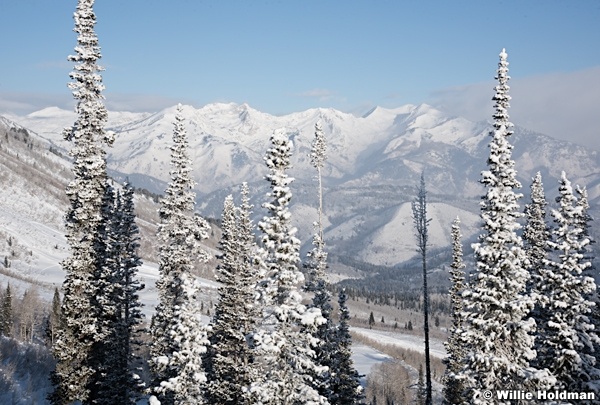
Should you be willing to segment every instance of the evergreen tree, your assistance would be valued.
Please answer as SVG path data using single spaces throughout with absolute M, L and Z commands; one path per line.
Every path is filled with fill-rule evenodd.
M 315 224 L 317 231 L 313 238 L 313 249 L 307 253 L 308 258 L 303 264 L 308 277 L 306 290 L 313 293 L 312 307 L 320 310 L 325 322 L 314 328 L 315 338 L 321 343 L 315 347 L 315 360 L 323 370 L 330 370 L 314 376 L 320 394 L 332 402 L 334 394 L 329 386 L 332 373 L 331 368 L 337 352 L 336 328 L 331 318 L 332 309 L 328 278 L 326 273 L 327 263 L 327 254 L 324 249 L 323 230 L 322 171 L 326 158 L 327 143 L 319 121 L 315 125 L 315 135 L 312 145 L 310 157 L 311 164 L 317 169 L 318 191 L 318 220 Z
M 500 54 L 495 97 L 494 129 L 491 133 L 490 153 L 488 159 L 488 170 L 482 172 L 482 184 L 488 189 L 481 203 L 481 218 L 483 222 L 484 232 L 480 237 L 480 243 L 473 244 L 478 272 L 470 288 L 464 293 L 466 313 L 464 339 L 469 342 L 465 359 L 466 389 L 465 397 L 474 403 L 482 403 L 481 390 L 485 389 L 494 392 L 498 390 L 544 389 L 549 382 L 541 380 L 546 376 L 529 367 L 536 354 L 533 347 L 534 320 L 528 317 L 533 307 L 533 298 L 525 292 L 529 276 L 527 270 L 528 264 L 522 241 L 516 232 L 520 227 L 518 220 L 522 215 L 519 211 L 518 201 L 522 196 L 514 191 L 522 186 L 516 178 L 512 156 L 512 146 L 508 140 L 512 132 L 508 114 L 509 101 L 508 70 L 507 53 L 503 50 Z
M 162 405 L 194 403 L 202 403 L 202 387 L 207 380 L 201 363 L 208 343 L 205 327 L 200 323 L 197 297 L 198 287 L 195 279 L 191 273 L 193 261 L 208 261 L 208 254 L 200 248 L 199 241 L 207 237 L 208 224 L 200 217 L 194 215 L 195 197 L 191 175 L 191 162 L 187 153 L 188 144 L 183 115 L 183 107 L 178 105 L 174 123 L 173 144 L 171 148 L 171 180 L 160 203 L 158 236 L 159 242 L 159 271 L 160 277 L 156 284 L 159 295 L 159 301 L 152 319 L 150 330 L 152 337 L 149 365 L 153 375 L 151 391 L 156 394 Z
M 14 315 L 13 312 L 13 299 L 11 290 L 9 282 L 2 297 L 0 311 L 0 336 L 12 336 L 13 330 Z
M 584 275 L 585 269 L 590 266 L 590 262 L 586 260 L 581 252 L 589 242 L 588 237 L 582 237 L 581 207 L 577 205 L 571 184 L 563 171 L 559 189 L 559 199 L 560 209 L 551 211 L 556 226 L 552 230 L 552 240 L 547 243 L 557 255 L 556 259 L 545 260 L 546 267 L 540 272 L 545 282 L 540 288 L 546 298 L 544 302 L 547 316 L 539 327 L 538 360 L 539 366 L 548 368 L 557 379 L 555 389 L 584 391 L 586 383 L 599 377 L 595 364 L 595 358 L 587 352 L 599 341 L 588 318 L 595 304 L 587 299 L 596 289 L 594 279 Z
M 577 194 L 576 205 L 581 212 L 577 217 L 579 226 L 581 229 L 581 239 L 585 238 L 589 239 L 589 243 L 582 247 L 582 252 L 584 255 L 584 259 L 590 261 L 590 265 L 587 267 L 586 272 L 591 275 L 595 269 L 593 261 L 593 253 L 591 248 L 596 242 L 592 237 L 591 233 L 590 233 L 592 218 L 588 211 L 590 207 L 587 189 L 578 185 L 575 188 Z
M 531 203 L 526 205 L 524 210 L 526 221 L 523 232 L 524 247 L 530 264 L 530 291 L 535 294 L 534 298 L 537 302 L 534 316 L 537 322 L 541 307 L 546 305 L 544 295 L 539 293 L 545 282 L 544 276 L 543 278 L 540 272 L 544 269 L 548 251 L 548 241 L 550 238 L 550 230 L 546 222 L 546 208 L 547 204 L 544 193 L 541 174 L 539 171 L 534 178 L 531 187 Z
M 318 232 L 319 240 L 323 243 L 323 223 L 322 219 L 323 211 L 323 201 L 322 178 L 322 171 L 325 161 L 327 158 L 327 144 L 320 120 L 315 125 L 315 136 L 312 145 L 310 157 L 311 164 L 317 169 L 319 207 Z
M 296 268 L 299 261 L 299 240 L 293 236 L 297 230 L 291 226 L 291 215 L 288 208 L 292 195 L 288 186 L 293 180 L 285 173 L 289 169 L 292 144 L 284 129 L 275 131 L 271 139 L 272 146 L 267 152 L 265 159 L 269 172 L 266 178 L 271 183 L 270 202 L 262 204 L 269 212 L 258 225 L 263 234 L 262 241 L 265 250 L 261 262 L 263 278 L 258 285 L 259 301 L 263 308 L 263 318 L 261 327 L 253 336 L 253 343 L 262 371 L 261 379 L 253 384 L 251 388 L 255 403 L 264 404 L 291 404 L 304 403 L 324 404 L 328 401 L 317 392 L 312 376 L 320 371 L 314 360 L 314 352 L 311 347 L 316 343 L 309 333 L 310 327 L 325 322 L 317 308 L 308 309 L 302 304 L 298 286 L 304 281 L 303 274 Z
M 583 260 L 591 263 L 583 272 L 584 276 L 594 277 L 596 273 L 597 269 L 594 263 L 595 259 L 594 252 L 592 245 L 596 243 L 590 232 L 592 218 L 588 211 L 590 207 L 587 190 L 585 187 L 576 186 L 577 200 L 577 207 L 582 210 L 578 217 L 582 231 L 580 235 L 581 240 L 587 238 L 590 242 L 582 248 Z M 593 333 L 598 337 L 600 328 L 600 300 L 598 294 L 597 288 L 590 294 L 585 294 L 585 299 L 595 304 L 589 316 L 590 323 L 594 325 L 594 329 Z M 600 368 L 600 339 L 594 342 L 592 347 L 586 347 L 584 350 L 585 353 L 591 355 L 596 359 L 595 364 L 595 368 Z M 600 377 L 594 371 L 590 378 L 596 380 L 596 386 Z
M 425 388 L 425 405 L 431 405 L 432 401 L 431 367 L 430 362 L 429 337 L 429 297 L 427 283 L 427 257 L 428 235 L 428 223 L 432 220 L 427 218 L 427 204 L 424 171 L 421 174 L 417 197 L 412 204 L 413 221 L 415 226 L 417 241 L 417 250 L 421 256 L 423 281 L 423 304 L 424 326 L 425 358 L 425 380 L 426 384 Z
M 57 287 L 55 289 L 53 297 L 51 310 L 49 315 L 47 319 L 46 328 L 46 336 L 50 345 L 54 344 L 55 339 L 59 330 L 63 327 L 63 319 L 61 309 L 61 304 L 60 293 Z
M 93 278 L 97 262 L 95 245 L 101 220 L 101 210 L 107 175 L 104 145 L 112 146 L 113 134 L 104 129 L 108 115 L 103 104 L 101 69 L 97 62 L 101 56 L 94 28 L 96 20 L 93 10 L 94 0 L 79 0 L 74 17 L 78 44 L 75 48 L 76 54 L 68 58 L 76 64 L 70 75 L 72 81 L 69 85 L 77 102 L 76 110 L 78 117 L 73 126 L 64 131 L 65 140 L 74 142 L 70 153 L 73 158 L 74 178 L 67 187 L 67 195 L 70 201 L 70 207 L 66 215 L 67 240 L 70 246 L 70 256 L 62 262 L 66 275 L 63 285 L 64 295 L 62 307 L 64 326 L 54 343 L 53 351 L 58 362 L 51 378 L 55 390 L 48 396 L 53 404 L 71 403 L 78 400 L 86 402 L 93 384 L 92 377 L 96 373 L 91 354 L 93 345 L 103 338 L 96 318 L 97 312 L 94 302 L 95 287 Z
M 117 246 L 114 222 L 116 210 L 115 205 L 115 195 L 113 187 L 108 182 L 105 186 L 100 215 L 100 219 L 94 241 L 94 249 L 95 265 L 92 276 L 91 287 L 93 293 L 91 301 L 96 321 L 97 336 L 90 349 L 89 362 L 94 372 L 90 378 L 87 402 L 107 405 L 112 403 L 112 373 L 115 371 L 113 361 L 115 354 L 113 347 L 113 343 L 118 325 L 119 298 L 120 290 L 119 281 L 117 275 Z
M 141 263 L 137 250 L 139 246 L 139 228 L 135 222 L 134 201 L 134 189 L 127 180 L 123 187 L 123 194 L 117 191 L 115 207 L 111 224 L 114 236 L 113 246 L 114 262 L 115 295 L 114 299 L 115 307 L 114 323 L 111 327 L 111 334 L 109 342 L 109 355 L 107 359 L 106 391 L 98 403 L 115 404 L 127 404 L 134 403 L 143 390 L 143 384 L 138 375 L 141 364 L 136 352 L 142 345 L 140 338 L 144 316 L 141 310 L 142 305 L 138 294 L 144 287 L 137 278 L 137 273 Z
M 450 275 L 451 287 L 449 292 L 451 304 L 452 318 L 452 324 L 448 332 L 448 338 L 445 345 L 448 356 L 444 361 L 446 368 L 443 379 L 444 386 L 443 391 L 443 404 L 458 404 L 462 402 L 463 396 L 463 386 L 460 375 L 461 369 L 461 365 L 465 355 L 465 351 L 464 342 L 461 341 L 461 334 L 463 326 L 463 303 L 461 294 L 465 289 L 465 278 L 462 242 L 461 243 L 460 221 L 458 217 L 453 221 L 451 230 L 453 259 L 451 266 Z
M 351 349 L 352 339 L 349 330 L 349 326 L 350 314 L 346 304 L 348 296 L 343 288 L 339 294 L 339 323 L 337 329 L 335 346 L 336 352 L 331 356 L 330 369 L 331 376 L 330 381 L 330 388 L 331 394 L 329 400 L 330 404 L 334 405 L 349 405 L 362 404 L 364 399 L 364 395 L 360 381 L 360 376 L 355 368 L 351 357 L 352 353 Z
M 206 369 L 209 382 L 207 386 L 207 395 L 209 403 L 228 404 L 242 404 L 250 402 L 245 390 L 252 384 L 252 354 L 246 340 L 247 336 L 253 331 L 256 316 L 253 304 L 253 296 L 256 279 L 251 257 L 252 253 L 252 227 L 250 219 L 247 185 L 244 183 L 242 190 L 242 203 L 238 216 L 231 194 L 225 199 L 222 217 L 222 234 L 220 242 L 221 262 L 217 270 L 217 279 L 221 284 L 219 291 L 220 299 L 216 306 L 209 338 L 211 344 L 206 357 Z

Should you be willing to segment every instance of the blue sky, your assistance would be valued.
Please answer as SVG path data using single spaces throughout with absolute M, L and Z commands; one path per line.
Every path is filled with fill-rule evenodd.
M 97 0 L 95 7 L 98 21 L 96 29 L 102 50 L 108 108 L 149 112 L 180 102 L 200 106 L 214 101 L 244 103 L 267 113 L 282 114 L 319 106 L 360 114 L 376 105 L 389 107 L 426 102 L 475 120 L 490 116 L 493 79 L 500 50 L 505 46 L 509 56 L 515 123 L 524 122 L 533 129 L 556 128 L 557 113 L 566 105 L 571 110 L 561 122 L 568 129 L 577 123 L 580 133 L 599 126 L 597 108 L 600 102 L 600 2 L 596 0 L 523 0 L 519 1 L 445 0 L 404 1 L 398 0 Z M 71 65 L 66 59 L 76 43 L 72 17 L 76 0 L 20 0 L 0 2 L 0 36 L 4 43 L 0 68 L 0 112 L 24 112 L 51 105 L 72 106 L 71 95 L 66 85 Z M 553 108 L 552 121 L 544 112 Z

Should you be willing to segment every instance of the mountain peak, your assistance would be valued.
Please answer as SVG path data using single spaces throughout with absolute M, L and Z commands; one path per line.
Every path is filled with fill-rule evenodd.
M 31 113 L 27 115 L 28 118 L 37 119 L 41 119 L 63 117 L 67 116 L 74 117 L 76 112 L 70 110 L 66 110 L 55 106 L 51 106 Z
M 389 117 L 397 115 L 406 114 L 410 113 L 416 108 L 415 105 L 407 104 L 402 106 L 394 108 L 385 108 L 380 106 L 376 106 L 360 117 L 362 118 Z

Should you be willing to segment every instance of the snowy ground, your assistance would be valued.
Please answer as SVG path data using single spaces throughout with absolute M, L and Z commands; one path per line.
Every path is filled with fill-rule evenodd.
M 422 337 L 394 332 L 352 327 L 351 332 L 362 335 L 370 339 L 376 340 L 378 343 L 394 345 L 402 348 L 416 351 L 420 353 L 424 353 L 424 342 Z M 430 356 L 442 359 L 447 355 L 442 341 L 430 338 Z
M 354 344 L 352 347 L 352 359 L 356 369 L 362 377 L 361 382 L 364 387 L 366 384 L 366 377 L 370 372 L 373 366 L 380 363 L 393 360 L 391 357 L 378 351 L 372 347 L 361 344 Z

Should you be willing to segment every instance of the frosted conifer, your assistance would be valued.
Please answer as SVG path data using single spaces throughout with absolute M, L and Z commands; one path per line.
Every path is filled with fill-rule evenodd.
M 322 170 L 327 157 L 327 144 L 320 120 L 315 125 L 315 135 L 312 146 L 310 157 L 311 164 L 317 169 L 319 208 L 318 231 L 318 236 L 322 244 L 323 242 L 323 226 L 322 222 L 323 206 L 322 174 Z
M 118 278 L 118 250 L 116 233 L 117 229 L 115 222 L 118 222 L 116 213 L 114 188 L 107 182 L 102 200 L 101 217 L 94 242 L 95 267 L 93 272 L 90 295 L 96 321 L 97 337 L 91 348 L 89 360 L 94 372 L 91 378 L 87 402 L 92 403 L 105 404 L 120 403 L 108 398 L 112 396 L 112 380 L 115 364 L 116 355 L 113 346 L 119 324 L 119 314 L 120 286 Z
M 194 215 L 195 197 L 191 175 L 191 162 L 187 153 L 188 144 L 183 115 L 183 107 L 178 105 L 175 118 L 171 159 L 170 182 L 161 201 L 159 210 L 160 222 L 158 230 L 159 248 L 159 271 L 160 277 L 156 284 L 159 295 L 159 301 L 150 328 L 152 339 L 149 364 L 153 375 L 152 392 L 156 394 L 162 405 L 190 403 L 202 403 L 202 388 L 206 380 L 201 361 L 208 343 L 205 327 L 201 324 L 197 299 L 198 286 L 191 272 L 194 261 L 206 261 L 208 257 L 207 253 L 199 247 L 199 241 L 207 237 L 208 224 L 200 217 Z
M 533 365 L 544 368 L 541 361 L 540 344 L 544 339 L 544 326 L 550 317 L 548 303 L 551 293 L 548 282 L 544 274 L 547 263 L 549 247 L 548 243 L 551 238 L 550 229 L 546 222 L 546 208 L 547 204 L 543 188 L 541 173 L 539 171 L 533 179 L 531 186 L 530 203 L 525 206 L 524 212 L 526 220 L 523 232 L 524 246 L 529 262 L 530 279 L 528 283 L 528 291 L 534 300 L 534 308 L 532 315 L 536 323 L 538 331 L 535 336 L 535 345 L 537 352 L 537 357 L 532 361 Z
M 587 189 L 578 185 L 577 185 L 575 189 L 577 196 L 576 205 L 581 212 L 577 217 L 579 226 L 582 230 L 580 238 L 583 239 L 587 238 L 590 242 L 582 248 L 582 254 L 584 254 L 584 259 L 590 262 L 590 264 L 585 271 L 584 274 L 591 276 L 596 269 L 593 262 L 594 257 L 592 247 L 596 242 L 592 237 L 590 230 L 593 219 L 589 213 L 590 206 Z
M 548 241 L 550 238 L 550 230 L 546 222 L 546 208 L 547 204 L 544 193 L 541 174 L 539 171 L 534 178 L 531 187 L 531 203 L 525 206 L 525 212 L 526 222 L 523 232 L 524 246 L 529 261 L 530 275 L 530 291 L 535 294 L 534 298 L 538 304 L 535 312 L 536 314 L 542 309 L 538 308 L 545 305 L 544 301 L 546 297 L 537 293 L 545 282 L 540 272 L 545 267 L 548 251 Z M 537 315 L 535 315 L 537 321 Z
M 251 388 L 254 404 L 326 404 L 327 400 L 317 392 L 312 376 L 319 371 L 314 361 L 314 351 L 310 348 L 317 344 L 309 333 L 311 325 L 315 326 L 324 321 L 318 309 L 308 309 L 302 304 L 299 286 L 304 280 L 303 274 L 296 268 L 299 261 L 299 240 L 293 236 L 297 230 L 291 226 L 291 215 L 288 208 L 292 194 L 288 185 L 294 180 L 285 173 L 289 169 L 292 144 L 283 128 L 275 131 L 271 138 L 272 145 L 267 152 L 265 159 L 269 172 L 266 178 L 271 183 L 270 202 L 262 204 L 269 212 L 257 226 L 263 233 L 262 242 L 265 250 L 262 262 L 264 276 L 258 285 L 259 301 L 263 307 L 262 322 L 261 328 L 253 335 L 253 343 L 262 374 L 260 380 L 252 384 Z
M 332 309 L 328 278 L 326 273 L 327 263 L 327 255 L 323 238 L 323 208 L 322 171 L 326 158 L 327 145 L 320 121 L 315 124 L 315 134 L 310 155 L 311 164 L 317 169 L 318 190 L 318 220 L 315 225 L 317 231 L 313 237 L 313 249 L 307 253 L 307 259 L 303 264 L 308 280 L 306 286 L 306 290 L 313 293 L 312 307 L 320 310 L 325 322 L 313 329 L 314 335 L 320 343 L 315 348 L 315 360 L 323 370 L 331 369 L 337 350 L 336 327 L 331 318 Z M 331 370 L 314 376 L 320 394 L 332 401 L 334 394 L 330 387 Z
M 104 145 L 112 146 L 113 134 L 104 129 L 108 115 L 103 104 L 101 68 L 97 63 L 101 56 L 97 37 L 94 30 L 96 19 L 93 9 L 94 0 L 79 0 L 74 14 L 75 26 L 74 30 L 78 35 L 75 55 L 69 56 L 69 60 L 76 63 L 70 75 L 72 81 L 69 85 L 77 102 L 76 110 L 78 117 L 74 125 L 64 131 L 65 139 L 74 143 L 70 153 L 73 158 L 73 179 L 65 190 L 71 203 L 66 218 L 66 235 L 70 248 L 70 255 L 62 263 L 66 276 L 63 284 L 64 296 L 62 307 L 64 327 L 58 334 L 52 349 L 58 362 L 51 378 L 55 389 L 48 398 L 55 404 L 70 403 L 79 400 L 85 402 L 89 396 L 91 379 L 95 371 L 91 362 L 91 346 L 102 338 L 95 317 L 93 272 L 96 266 L 95 243 L 101 218 L 101 207 L 107 178 Z
M 108 384 L 107 395 L 103 399 L 104 403 L 119 404 L 126 404 L 135 403 L 143 389 L 143 384 L 138 375 L 141 364 L 136 352 L 141 345 L 140 336 L 144 316 L 141 310 L 142 305 L 140 301 L 139 292 L 145 287 L 138 279 L 138 272 L 141 262 L 137 252 L 139 245 L 139 229 L 135 223 L 134 200 L 134 189 L 127 180 L 123 187 L 123 193 L 117 192 L 112 225 L 115 238 L 115 276 L 117 287 L 116 302 L 117 306 L 116 317 L 110 341 L 111 369 L 107 380 Z
M 539 367 L 547 367 L 557 379 L 555 389 L 574 390 L 583 390 L 587 382 L 598 378 L 598 371 L 595 366 L 595 359 L 589 352 L 598 339 L 588 318 L 595 304 L 587 299 L 596 289 L 594 279 L 585 275 L 585 271 L 590 265 L 581 252 L 589 243 L 589 239 L 582 236 L 581 219 L 582 209 L 577 205 L 571 184 L 562 171 L 558 198 L 560 206 L 558 210 L 552 210 L 555 226 L 552 230 L 552 240 L 547 242 L 557 257 L 545 261 L 545 267 L 540 274 L 545 281 L 540 291 L 546 296 L 544 309 L 549 317 L 539 326 L 538 357 Z
M 462 237 L 460 230 L 460 221 L 458 217 L 452 222 L 451 238 L 452 236 L 452 254 L 453 260 L 451 264 L 450 276 L 451 286 L 449 293 L 450 297 L 452 314 L 452 324 L 448 332 L 448 338 L 445 346 L 448 356 L 444 361 L 446 368 L 443 379 L 444 386 L 443 391 L 443 404 L 460 404 L 463 398 L 463 385 L 461 379 L 461 370 L 462 362 L 465 356 L 465 350 L 464 343 L 461 339 L 461 335 L 463 326 L 463 305 L 462 294 L 465 289 L 465 265 L 463 261 L 463 251 L 461 239 Z
M 462 338 L 469 342 L 464 364 L 467 377 L 465 381 L 466 398 L 473 403 L 486 403 L 481 394 L 481 390 L 518 390 L 545 387 L 545 375 L 530 367 L 530 362 L 537 355 L 533 349 L 533 335 L 536 323 L 529 316 L 534 303 L 530 295 L 525 292 L 528 279 L 528 263 L 521 238 L 516 233 L 520 227 L 518 220 L 522 215 L 519 211 L 518 200 L 522 197 L 515 190 L 522 186 L 516 178 L 512 156 L 512 146 L 508 140 L 512 132 L 508 114 L 509 102 L 508 70 L 507 53 L 503 50 L 500 54 L 495 97 L 494 129 L 491 134 L 490 152 L 487 163 L 489 169 L 482 172 L 482 182 L 487 191 L 481 202 L 481 214 L 484 230 L 479 243 L 473 245 L 477 262 L 477 275 L 471 286 L 464 294 L 466 315 L 464 323 L 466 327 Z
M 313 244 L 314 248 L 308 254 L 309 258 L 305 265 L 309 278 L 307 285 L 307 290 L 316 294 L 314 303 L 316 307 L 321 308 L 323 316 L 327 319 L 331 309 L 330 301 L 331 295 L 327 289 L 327 278 L 326 273 L 327 259 L 327 255 L 324 250 L 323 227 L 322 173 L 321 171 L 327 156 L 326 155 L 327 146 L 325 137 L 320 122 L 315 123 L 315 137 L 313 141 L 310 157 L 311 164 L 317 169 L 318 191 L 318 220 L 315 225 L 317 232 L 313 238 Z
M 60 294 L 58 288 L 56 287 L 54 292 L 52 304 L 50 312 L 47 319 L 46 326 L 46 336 L 50 344 L 54 344 L 55 339 L 58 332 L 63 326 L 63 319 L 61 309 L 61 303 Z M 2 329 L 0 325 L 0 331 Z
M 207 396 L 210 403 L 229 404 L 242 404 L 250 402 L 246 391 L 253 381 L 252 369 L 253 356 L 246 338 L 253 331 L 256 316 L 253 301 L 254 289 L 256 282 L 256 271 L 252 265 L 253 243 L 252 226 L 249 216 L 248 188 L 245 182 L 242 188 L 242 204 L 238 215 L 231 194 L 225 199 L 222 217 L 222 234 L 220 244 L 221 262 L 218 268 L 217 279 L 221 284 L 219 291 L 220 298 L 216 307 L 209 338 L 211 344 L 207 354 L 206 369 L 209 382 L 207 386 Z
M 13 298 L 10 286 L 10 283 L 8 283 L 4 293 L 0 298 L 0 336 L 12 336 L 14 316 L 13 311 Z
M 594 263 L 595 256 L 592 247 L 596 242 L 592 237 L 590 230 L 593 219 L 588 211 L 590 207 L 587 189 L 584 187 L 576 186 L 577 200 L 577 206 L 582 210 L 578 217 L 582 231 L 579 239 L 589 239 L 589 243 L 582 248 L 583 260 L 591 264 L 583 271 L 583 275 L 592 277 L 596 274 L 597 268 Z M 600 302 L 597 289 L 594 292 L 585 296 L 586 300 L 594 302 L 594 307 L 589 315 L 590 322 L 594 325 L 594 333 L 597 337 L 600 332 Z M 597 340 L 592 347 L 586 347 L 585 352 L 595 357 L 596 361 L 595 368 L 600 369 L 600 341 Z M 591 378 L 595 380 L 595 385 L 600 387 L 600 376 L 593 372 Z
M 339 293 L 338 299 L 339 307 L 339 323 L 336 330 L 335 353 L 332 354 L 330 364 L 331 371 L 330 384 L 330 394 L 329 403 L 339 405 L 355 405 L 362 404 L 364 399 L 364 395 L 362 387 L 360 383 L 360 377 L 353 364 L 351 347 L 352 345 L 352 339 L 349 330 L 349 326 L 350 314 L 346 304 L 348 297 L 344 288 Z

